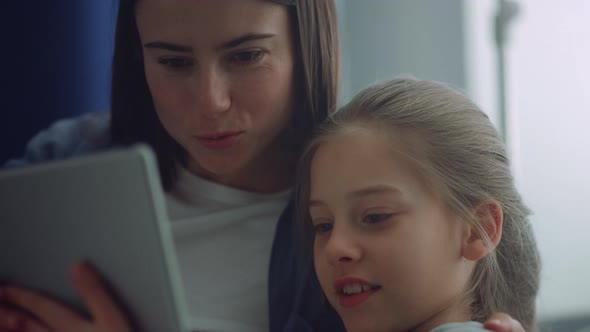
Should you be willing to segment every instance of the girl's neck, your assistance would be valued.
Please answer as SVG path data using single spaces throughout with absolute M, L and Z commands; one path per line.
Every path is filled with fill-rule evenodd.
M 468 306 L 462 303 L 463 301 L 455 304 L 447 307 L 431 316 L 431 317 L 417 326 L 410 330 L 410 332 L 428 332 L 432 330 L 438 326 L 448 323 L 459 322 L 466 322 L 472 320 L 471 315 L 468 309 Z

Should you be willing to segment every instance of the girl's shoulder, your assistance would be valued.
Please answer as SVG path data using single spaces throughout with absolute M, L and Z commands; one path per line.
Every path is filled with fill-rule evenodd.
M 94 152 L 111 147 L 110 122 L 110 112 L 95 112 L 93 113 L 87 113 L 77 117 L 58 120 L 45 129 L 36 134 L 26 145 L 24 154 L 21 159 L 17 159 L 9 160 L 5 166 L 10 167 L 14 167 L 54 160 L 63 159 Z
M 430 332 L 479 332 L 490 331 L 484 328 L 483 324 L 473 321 L 468 322 L 454 323 L 448 323 L 438 326 Z

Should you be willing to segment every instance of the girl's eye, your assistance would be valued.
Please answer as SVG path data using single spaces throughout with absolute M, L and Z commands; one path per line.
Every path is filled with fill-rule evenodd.
M 188 58 L 178 57 L 170 57 L 168 58 L 164 58 L 158 59 L 158 63 L 163 65 L 171 69 L 179 69 L 187 67 L 192 66 L 193 62 L 192 59 Z
M 316 234 L 323 234 L 327 233 L 332 230 L 332 224 L 328 223 L 320 223 L 313 226 L 314 232 Z
M 243 65 L 248 64 L 254 63 L 260 60 L 264 54 L 265 53 L 261 50 L 248 50 L 250 51 L 245 51 L 239 52 L 231 56 L 231 58 L 232 62 Z
M 364 217 L 362 221 L 365 223 L 370 224 L 375 224 L 388 220 L 392 215 L 393 217 L 393 213 L 381 213 L 379 214 L 369 214 Z

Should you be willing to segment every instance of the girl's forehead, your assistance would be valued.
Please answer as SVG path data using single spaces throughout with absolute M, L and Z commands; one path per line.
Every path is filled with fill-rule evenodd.
M 424 142 L 419 141 L 419 135 L 410 135 L 411 131 L 404 130 L 392 133 L 383 132 L 378 129 L 362 126 L 344 128 L 328 136 L 319 146 L 311 162 L 310 176 L 311 192 L 312 196 L 328 196 L 335 193 L 341 194 L 371 186 L 387 184 L 399 189 L 405 198 L 411 198 L 426 197 L 434 199 L 439 203 L 443 201 L 440 181 L 433 178 L 430 165 L 423 150 Z
M 337 165 L 354 164 L 396 163 L 401 160 L 405 163 L 403 156 L 406 155 L 407 147 L 407 143 L 398 135 L 386 135 L 380 131 L 363 126 L 343 127 L 338 130 L 326 136 L 319 145 L 313 158 L 313 163 L 321 165 L 326 165 L 330 167 Z M 365 168 L 370 168 L 368 164 Z
M 415 175 L 425 176 L 425 171 L 431 168 L 429 159 L 430 149 L 425 139 L 416 130 L 388 125 L 368 123 L 347 123 L 322 138 L 312 161 L 318 160 L 318 153 L 320 154 L 319 158 L 328 159 L 333 161 L 347 162 L 347 159 L 362 158 L 368 161 L 377 162 L 387 160 L 406 165 Z
M 427 147 L 426 140 L 415 130 L 394 125 L 375 122 L 351 122 L 340 127 L 329 135 L 322 141 L 326 142 L 333 141 L 338 141 L 347 142 L 344 144 L 353 144 L 363 142 L 366 144 L 376 145 L 383 149 L 395 153 L 400 153 L 413 159 L 424 158 L 426 155 Z

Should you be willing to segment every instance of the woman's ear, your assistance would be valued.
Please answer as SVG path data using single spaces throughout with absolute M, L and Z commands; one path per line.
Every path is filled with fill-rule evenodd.
M 467 224 L 463 239 L 462 252 L 462 256 L 467 259 L 472 261 L 476 261 L 482 258 L 494 250 L 500 241 L 502 235 L 503 217 L 503 212 L 499 203 L 495 201 L 482 201 L 475 206 L 474 213 L 477 222 L 485 234 L 482 234 L 480 230 L 473 225 Z M 488 240 L 486 240 L 486 235 Z

